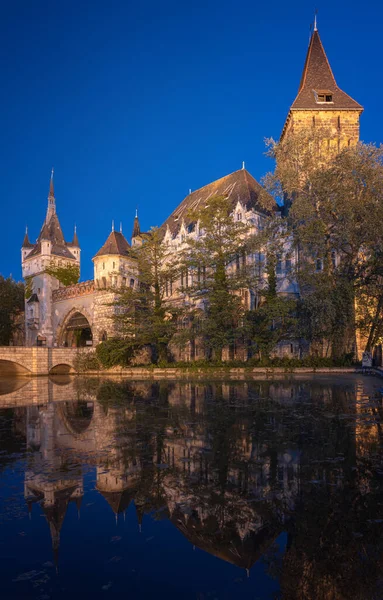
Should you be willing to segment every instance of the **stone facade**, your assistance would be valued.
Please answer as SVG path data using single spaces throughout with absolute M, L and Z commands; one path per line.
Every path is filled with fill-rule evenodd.
M 124 288 L 138 288 L 139 274 L 137 262 L 130 248 L 142 243 L 137 213 L 134 222 L 131 246 L 122 233 L 112 230 L 104 244 L 94 257 L 94 279 L 65 287 L 54 277 L 46 272 L 48 266 L 80 266 L 80 248 L 76 231 L 72 242 L 65 242 L 56 212 L 52 173 L 48 198 L 47 214 L 36 244 L 31 244 L 26 233 L 22 248 L 22 261 L 23 275 L 30 283 L 31 288 L 26 305 L 26 346 L 44 345 L 50 347 L 91 346 L 118 334 L 115 316 L 119 309 L 117 305 L 118 291 Z M 338 153 L 342 148 L 355 145 L 359 139 L 359 120 L 363 108 L 337 86 L 316 28 L 312 35 L 297 97 L 291 107 L 281 136 L 281 140 L 297 131 L 313 128 L 329 130 L 328 148 Z M 253 233 L 261 229 L 271 212 L 280 210 L 243 165 L 243 168 L 190 193 L 171 214 L 162 226 L 164 243 L 167 247 L 169 257 L 175 257 L 185 246 L 188 238 L 197 238 L 203 235 L 197 224 L 188 222 L 190 211 L 206 205 L 212 196 L 225 196 L 232 201 L 233 219 L 249 224 Z M 299 258 L 287 239 L 277 266 L 277 289 L 279 294 L 297 296 L 300 290 L 290 274 Z M 165 299 L 171 304 L 191 303 L 187 292 L 188 282 L 192 285 L 194 273 L 187 273 L 166 286 Z M 181 351 L 173 349 L 177 358 L 185 360 L 205 358 L 197 343 Z M 256 288 L 240 290 L 243 303 L 249 311 L 256 306 L 259 299 Z M 260 286 L 264 275 L 265 257 L 260 254 L 248 254 L 243 260 L 260 270 Z M 244 348 L 236 348 L 223 354 L 225 358 L 246 359 Z M 280 355 L 297 355 L 297 346 L 288 342 L 278 350 Z M 204 310 L 203 302 L 194 307 Z

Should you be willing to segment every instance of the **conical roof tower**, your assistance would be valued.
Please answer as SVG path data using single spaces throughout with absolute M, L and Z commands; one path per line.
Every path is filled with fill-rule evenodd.
M 291 106 L 282 132 L 281 139 L 290 131 L 311 126 L 322 127 L 331 130 L 333 135 L 346 142 L 350 145 L 356 143 L 359 139 L 359 118 L 363 110 L 362 106 L 338 86 L 325 51 L 317 28 L 315 19 L 313 31 L 311 36 L 297 95 Z

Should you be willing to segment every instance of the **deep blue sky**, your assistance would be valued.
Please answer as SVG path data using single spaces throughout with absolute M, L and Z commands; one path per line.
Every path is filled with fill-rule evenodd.
M 45 215 L 51 166 L 55 167 L 55 188 L 58 212 L 65 236 L 70 239 L 76 221 L 82 252 L 82 279 L 92 278 L 92 258 L 110 232 L 112 218 L 118 227 L 120 220 L 129 239 L 136 205 L 143 229 L 161 224 L 187 193 L 241 167 L 242 160 L 258 180 L 273 166 L 264 155 L 264 137 L 279 137 L 289 106 L 295 98 L 305 57 L 315 4 L 300 0 L 293 3 L 222 0 L 185 2 L 164 0 L 118 1 L 45 1 L 15 0 L 3 3 L 0 23 L 1 105 L 0 193 L 1 201 L 0 242 L 0 273 L 20 278 L 20 248 L 26 223 L 33 241 L 37 237 Z M 361 120 L 361 138 L 365 141 L 383 142 L 383 120 L 381 116 L 381 99 L 383 95 L 381 32 L 383 5 L 377 1 L 361 4 L 353 0 L 324 1 L 319 3 L 318 28 L 338 84 L 366 108 Z

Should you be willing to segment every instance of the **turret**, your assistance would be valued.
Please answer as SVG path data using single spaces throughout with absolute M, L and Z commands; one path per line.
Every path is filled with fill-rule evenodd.
M 30 291 L 39 305 L 39 310 L 34 309 L 33 319 L 31 315 L 32 306 L 26 305 L 26 346 L 33 346 L 39 341 L 48 346 L 53 346 L 52 301 L 52 293 L 61 285 L 57 279 L 46 272 L 47 267 L 67 265 L 75 265 L 80 267 L 80 251 L 76 233 L 72 244 L 66 244 L 56 210 L 56 202 L 54 193 L 53 172 L 52 168 L 50 180 L 46 217 L 41 228 L 38 239 L 34 245 L 29 242 L 28 233 L 25 235 L 22 248 L 22 269 L 23 277 L 28 280 Z
M 314 127 L 324 129 L 330 132 L 329 146 L 339 151 L 342 147 L 356 144 L 359 140 L 359 119 L 364 108 L 346 93 L 338 87 L 320 38 L 315 19 L 313 32 L 311 37 L 297 96 L 290 108 L 281 136 L 281 140 L 295 131 Z
M 28 255 L 32 250 L 34 247 L 34 245 L 30 243 L 28 235 L 28 229 L 26 226 L 26 229 L 22 245 L 21 251 L 21 255 L 22 263 Z
M 75 224 L 74 229 L 74 233 L 72 242 L 67 242 L 66 245 L 78 262 L 80 262 L 80 257 L 81 251 L 77 234 L 77 228 Z
M 136 211 L 133 228 L 132 235 L 132 241 L 131 239 L 132 246 L 142 245 L 141 231 L 138 216 L 138 211 L 136 208 Z
M 114 230 L 114 223 L 112 223 L 112 230 L 104 244 L 93 258 L 94 268 L 94 277 L 97 287 L 101 289 L 119 287 L 135 287 L 137 284 L 137 261 L 132 257 L 130 245 L 122 233 L 122 227 L 119 233 Z

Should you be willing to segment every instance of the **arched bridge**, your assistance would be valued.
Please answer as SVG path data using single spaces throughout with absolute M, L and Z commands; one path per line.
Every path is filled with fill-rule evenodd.
M 32 347 L 0 347 L 0 377 L 3 375 L 45 375 L 57 373 L 75 372 L 74 364 L 74 360 L 79 351 L 77 348 L 54 348 Z M 81 348 L 81 352 L 87 352 L 92 349 Z

